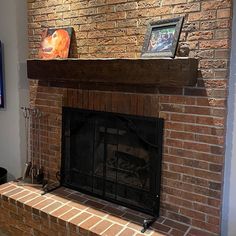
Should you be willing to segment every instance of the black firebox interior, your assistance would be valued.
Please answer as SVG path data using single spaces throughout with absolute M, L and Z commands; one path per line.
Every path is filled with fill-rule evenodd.
M 61 185 L 113 202 L 159 217 L 161 173 L 162 146 L 163 126 L 163 119 L 157 118 L 144 117 L 121 114 L 78 109 L 63 107 L 62 149 Z

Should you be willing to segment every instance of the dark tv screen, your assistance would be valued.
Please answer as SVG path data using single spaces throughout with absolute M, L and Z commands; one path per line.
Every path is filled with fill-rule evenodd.
M 0 40 L 0 108 L 4 107 L 4 103 L 3 88 L 3 70 L 2 55 L 3 57 L 2 52 L 2 44 Z

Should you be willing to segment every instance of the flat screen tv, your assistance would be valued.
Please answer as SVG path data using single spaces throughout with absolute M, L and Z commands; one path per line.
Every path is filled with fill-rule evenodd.
M 4 106 L 4 101 L 3 86 L 3 67 L 2 58 L 3 54 L 2 56 L 3 53 L 2 48 L 2 44 L 0 40 L 0 108 L 3 108 Z

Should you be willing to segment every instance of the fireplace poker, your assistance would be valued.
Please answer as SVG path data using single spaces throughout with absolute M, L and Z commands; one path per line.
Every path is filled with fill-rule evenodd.
M 35 111 L 33 110 L 31 110 L 31 117 L 30 115 L 31 121 L 31 126 L 32 130 L 31 132 L 32 136 L 31 143 L 32 141 L 31 146 L 32 144 L 31 149 L 31 160 L 32 164 L 30 172 L 31 178 L 31 182 L 33 185 L 33 180 L 34 178 L 33 179 L 34 172 L 33 174 L 34 162 L 35 146 L 34 142 L 35 140 L 35 136 L 34 138 L 35 130 L 34 132 L 35 125 L 34 123 L 35 121 L 33 117 L 34 117 Z
M 39 167 L 37 169 L 37 173 L 36 177 L 37 183 L 42 183 L 44 179 L 44 175 L 42 165 L 42 160 L 41 143 L 40 134 L 41 126 L 41 122 L 42 112 L 39 111 L 38 114 L 38 127 L 37 131 L 38 137 L 37 136 L 38 142 L 38 151 L 39 163 Z
M 29 108 L 23 107 L 21 107 L 21 108 L 23 112 L 24 119 L 25 125 L 25 133 L 26 149 L 26 161 L 24 170 L 22 178 L 23 182 L 28 177 L 30 172 L 31 166 L 31 164 L 33 163 L 29 162 L 29 120 L 30 116 L 29 112 Z
M 31 160 L 32 164 L 30 173 L 31 175 L 31 179 L 32 185 L 35 181 L 33 180 L 35 180 L 37 172 L 37 169 L 35 165 L 35 152 L 37 148 L 37 130 L 36 132 L 37 125 L 35 124 L 37 119 L 36 118 L 38 114 L 38 109 L 36 108 L 32 109 L 31 108 L 31 112 L 32 128 L 32 138 L 33 136 L 32 145 Z
M 34 177 L 37 182 L 37 176 L 39 172 L 39 112 L 40 114 L 39 110 L 36 110 L 35 117 L 35 161 L 34 159 L 35 163 L 35 170 Z

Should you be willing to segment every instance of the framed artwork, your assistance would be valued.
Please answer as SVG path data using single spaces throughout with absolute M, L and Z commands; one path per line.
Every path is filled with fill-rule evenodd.
M 4 100 L 3 85 L 3 63 L 2 59 L 3 55 L 2 44 L 0 40 L 0 108 L 3 108 L 4 106 Z
M 179 18 L 167 19 L 158 21 L 150 23 L 148 27 L 142 51 L 141 57 L 171 57 L 171 58 L 175 57 L 177 47 L 182 27 L 184 19 L 183 17 L 177 17 Z
M 58 58 L 63 59 L 68 58 L 70 49 L 71 38 L 73 30 L 73 28 L 72 27 L 68 27 L 66 28 L 53 28 L 55 29 L 50 28 L 46 30 L 43 34 L 43 35 L 39 51 L 39 58 L 42 59 L 56 59 Z

